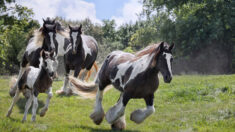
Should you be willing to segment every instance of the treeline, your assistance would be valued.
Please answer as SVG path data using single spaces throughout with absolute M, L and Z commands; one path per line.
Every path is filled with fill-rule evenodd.
M 57 17 L 56 19 L 61 22 L 63 26 L 67 27 L 69 25 L 77 26 L 82 24 L 83 28 L 83 33 L 94 37 L 97 41 L 99 45 L 99 53 L 98 61 L 102 62 L 107 54 L 115 50 L 123 50 L 129 52 L 134 52 L 143 48 L 152 43 L 156 43 L 161 41 L 165 41 L 169 43 L 173 42 L 176 44 L 176 48 L 174 52 L 175 58 L 173 66 L 173 71 L 178 74 L 191 73 L 203 73 L 201 74 L 211 73 L 215 74 L 222 73 L 231 73 L 235 72 L 235 51 L 234 34 L 232 29 L 234 29 L 234 13 L 233 15 L 235 1 L 229 0 L 185 0 L 181 1 L 175 0 L 164 1 L 148 0 L 143 0 L 143 12 L 139 16 L 139 20 L 134 23 L 126 23 L 119 27 L 116 25 L 114 20 L 103 20 L 101 24 L 94 24 L 91 20 L 87 19 L 80 21 L 72 21 Z M 33 12 L 26 7 L 23 7 L 17 4 L 15 8 L 7 9 L 4 2 L 0 4 L 1 15 L 0 18 L 0 50 L 1 54 L 0 58 L 1 62 L 0 66 L 1 66 L 0 72 L 1 74 L 17 72 L 23 51 L 24 51 L 29 37 L 34 29 L 39 27 L 38 21 L 32 20 Z M 14 13 L 8 13 L 11 9 Z M 11 0 L 6 0 L 9 2 L 15 2 Z

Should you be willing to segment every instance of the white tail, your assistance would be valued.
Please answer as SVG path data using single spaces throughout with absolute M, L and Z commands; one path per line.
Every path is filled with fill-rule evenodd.
M 69 76 L 69 80 L 73 86 L 72 90 L 77 94 L 85 98 L 94 98 L 96 96 L 96 92 L 97 92 L 98 85 L 93 82 L 89 83 L 83 82 L 76 78 L 71 76 Z
M 11 77 L 11 78 L 9 82 L 9 88 L 10 86 L 9 95 L 12 97 L 14 97 L 17 87 L 14 87 L 17 81 L 17 77 L 15 76 Z

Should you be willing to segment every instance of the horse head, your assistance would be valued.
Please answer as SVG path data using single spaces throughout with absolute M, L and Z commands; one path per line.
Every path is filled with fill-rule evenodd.
M 73 27 L 69 26 L 70 32 L 69 33 L 70 37 L 70 41 L 72 44 L 72 53 L 75 54 L 77 53 L 77 49 L 79 44 L 82 44 L 82 39 L 81 38 L 82 30 L 81 32 L 82 25 L 78 26 L 80 27 Z
M 42 32 L 44 36 L 44 39 L 43 46 L 45 50 L 50 51 L 54 50 L 55 52 L 56 46 L 57 44 L 58 46 L 58 42 L 56 40 L 56 25 L 54 24 L 46 24 L 44 23 L 43 25 Z
M 174 43 L 171 44 L 173 45 L 167 46 L 169 45 L 163 42 L 161 42 L 158 48 L 159 52 L 160 51 L 157 57 L 156 64 L 158 70 L 162 73 L 164 80 L 165 83 L 170 83 L 172 79 L 172 60 L 173 62 L 172 50 L 174 47 Z
M 41 68 L 45 69 L 49 76 L 52 78 L 54 77 L 55 70 L 56 70 L 53 66 L 53 65 L 55 61 L 55 51 L 53 50 L 50 52 L 43 50 L 42 50 L 40 54 L 41 58 L 42 58 L 40 63 L 41 67 Z

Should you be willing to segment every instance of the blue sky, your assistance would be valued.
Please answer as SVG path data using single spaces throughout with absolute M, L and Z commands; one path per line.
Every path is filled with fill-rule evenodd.
M 140 2 L 139 1 L 141 0 L 16 0 L 16 2 L 27 7 L 32 8 L 35 14 L 34 18 L 38 20 L 41 24 L 42 22 L 42 18 L 60 16 L 66 19 L 75 20 L 82 20 L 88 17 L 93 21 L 91 22 L 102 24 L 102 20 L 105 19 L 114 19 L 116 22 L 117 26 L 119 26 L 125 23 L 134 22 L 138 19 L 137 15 L 135 14 L 139 14 L 142 10 L 142 6 Z

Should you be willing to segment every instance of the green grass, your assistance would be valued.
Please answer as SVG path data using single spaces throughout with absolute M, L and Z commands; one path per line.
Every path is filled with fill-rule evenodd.
M 145 131 L 164 132 L 181 131 L 185 132 L 192 131 L 208 131 L 214 132 L 218 131 L 225 132 L 235 132 L 235 75 L 198 76 L 191 76 L 188 75 L 184 76 L 175 76 L 171 84 L 164 84 L 161 78 L 160 86 L 155 95 L 155 99 L 154 101 L 156 112 L 148 118 L 141 124 L 138 125 L 131 121 L 130 120 L 130 113 L 136 109 L 145 107 L 145 103 L 142 99 L 136 100 L 131 100 L 128 104 L 126 110 L 126 118 L 127 124 L 126 131 Z M 90 120 L 89 115 L 93 110 L 94 100 L 88 99 L 83 99 L 78 96 L 59 96 L 54 94 L 48 111 L 45 117 L 40 117 L 37 112 L 36 122 L 32 123 L 30 122 L 31 116 L 31 109 L 28 115 L 27 121 L 25 123 L 21 123 L 23 116 L 24 106 L 26 101 L 21 95 L 21 98 L 14 108 L 12 113 L 11 118 L 6 118 L 5 115 L 11 103 L 12 99 L 8 94 L 9 86 L 8 87 L 9 79 L 0 78 L 0 132 L 11 131 L 71 131 L 91 132 L 94 131 L 110 131 L 110 125 L 104 120 L 101 125 L 97 126 Z M 103 105 L 106 112 L 111 106 L 115 104 L 120 94 L 113 88 L 104 95 Z M 39 97 L 39 112 L 44 105 L 46 98 L 46 94 L 40 94 Z M 62 81 L 55 81 L 53 85 L 53 93 L 62 86 Z

